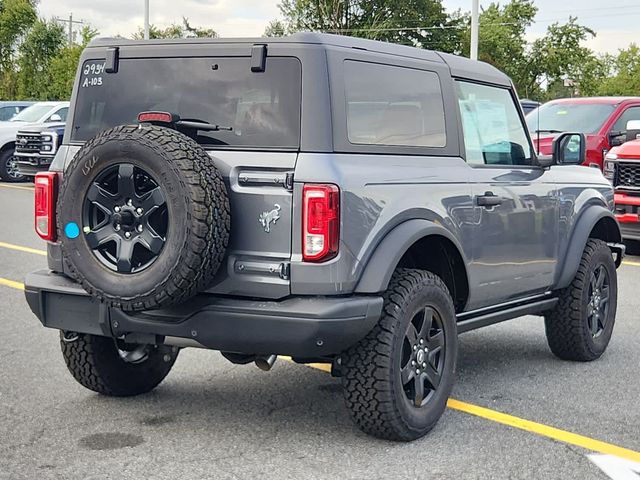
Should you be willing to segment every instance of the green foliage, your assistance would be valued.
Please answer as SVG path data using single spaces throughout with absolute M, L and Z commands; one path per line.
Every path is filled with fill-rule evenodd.
M 213 29 L 192 27 L 187 18 L 183 16 L 182 24 L 173 24 L 163 29 L 160 28 L 154 25 L 150 25 L 149 30 L 149 39 L 191 38 L 217 38 L 218 34 Z M 137 32 L 133 36 L 134 39 L 144 39 L 144 28 L 139 28 Z
M 37 19 L 36 0 L 0 0 L 0 99 L 16 97 L 16 70 L 14 62 L 16 51 L 16 47 L 22 35 L 24 35 Z
M 623 49 L 619 51 L 617 56 L 605 56 L 598 59 L 601 63 L 601 68 L 604 73 L 599 82 L 588 85 L 589 94 L 600 95 L 611 95 L 636 96 L 640 95 L 640 48 L 633 42 L 627 49 Z
M 267 26 L 263 34 L 264 37 L 282 37 L 288 34 L 287 25 L 283 21 L 279 20 L 271 20 Z
M 284 0 L 278 5 L 285 20 L 272 22 L 266 34 L 273 31 L 279 34 L 286 32 L 291 33 L 304 30 L 326 32 L 360 37 L 446 51 L 458 51 L 460 47 L 460 36 L 461 18 L 447 15 L 440 0 Z
M 47 93 L 50 80 L 49 75 L 49 69 L 52 59 L 58 55 L 63 47 L 65 40 L 64 28 L 54 21 L 37 20 L 18 48 L 19 53 L 17 83 L 19 97 L 33 99 L 50 99 Z

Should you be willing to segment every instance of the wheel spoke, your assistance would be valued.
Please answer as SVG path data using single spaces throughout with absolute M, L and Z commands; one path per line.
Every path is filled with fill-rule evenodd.
M 431 363 L 428 363 L 424 373 L 427 379 L 435 391 L 438 387 L 441 379 L 441 374 L 435 369 Z
M 120 239 L 117 250 L 117 270 L 120 272 L 130 273 L 132 269 L 132 265 L 131 260 L 133 252 L 134 242 Z
M 160 253 L 164 245 L 165 241 L 164 239 L 153 232 L 148 228 L 138 235 L 138 242 L 146 248 L 152 253 L 156 255 Z
M 157 187 L 145 194 L 141 199 L 141 205 L 145 212 L 145 215 L 149 215 L 156 208 L 160 207 L 166 203 L 166 200 L 162 191 L 160 187 Z
M 427 342 L 426 344 L 429 351 L 433 351 L 440 350 L 444 345 L 444 333 L 440 330 L 435 335 L 427 337 Z
M 602 288 L 601 293 L 601 305 L 608 303 L 609 299 L 609 286 L 606 285 Z
M 600 290 L 603 286 L 606 278 L 606 273 L 603 265 L 600 265 L 597 271 L 597 277 L 596 288 Z
M 421 328 L 419 334 L 419 338 L 423 339 L 427 339 L 432 326 L 435 312 L 432 307 L 426 307 L 423 312 L 423 320 Z
M 424 379 L 421 374 L 414 377 L 414 403 L 416 407 L 421 407 L 424 397 Z
M 132 198 L 136 195 L 135 191 L 134 174 L 134 168 L 132 164 L 120 164 L 118 168 L 118 193 L 121 197 L 125 198 Z
M 113 210 L 116 205 L 117 196 L 110 194 L 96 183 L 92 183 L 87 193 L 87 199 L 97 206 L 103 209 L 107 213 L 111 214 Z
M 592 314 L 588 319 L 588 327 L 590 332 L 594 335 L 597 333 L 598 329 L 598 313 L 595 309 Z
M 111 227 L 111 225 L 107 224 L 95 230 L 91 231 L 84 236 L 86 240 L 88 245 L 91 249 L 95 249 L 108 242 L 117 238 L 118 238 Z
M 410 322 L 406 332 L 405 336 L 409 342 L 411 348 L 413 349 L 413 346 L 417 344 L 418 338 L 418 333 L 413 323 L 411 322 Z
M 415 373 L 414 369 L 412 368 L 411 361 L 408 361 L 406 366 L 401 370 L 401 378 L 402 384 L 403 386 L 410 382 L 414 377 Z

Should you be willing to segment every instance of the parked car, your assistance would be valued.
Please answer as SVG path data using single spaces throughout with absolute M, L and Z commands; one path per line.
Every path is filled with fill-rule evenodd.
M 57 151 L 58 147 L 62 142 L 64 137 L 65 123 L 44 123 L 46 124 L 34 125 L 19 131 L 16 136 L 15 159 L 18 170 L 18 174 L 24 177 L 34 177 L 38 172 L 47 171 Z
M 576 166 L 584 161 L 585 135 L 569 132 L 557 136 L 552 156 L 536 157 L 511 79 L 490 65 L 447 54 L 351 37 L 307 33 L 279 39 L 180 39 L 165 43 L 111 39 L 93 41 L 82 54 L 69 117 L 68 133 L 49 171 L 37 174 L 35 184 L 35 230 L 48 244 L 48 269 L 30 273 L 25 280 L 26 301 L 44 326 L 60 330 L 61 353 L 71 374 L 82 386 L 105 395 L 130 396 L 152 391 L 170 371 L 181 348 L 191 346 L 219 350 L 230 362 L 270 369 L 278 355 L 289 355 L 294 361 L 331 363 L 334 375 L 341 376 L 346 405 L 355 423 L 365 432 L 386 439 L 409 441 L 427 433 L 442 415 L 453 386 L 459 333 L 528 314 L 542 315 L 551 352 L 565 360 L 590 361 L 602 356 L 613 333 L 617 296 L 616 268 L 625 252 L 613 212 L 613 188 L 599 171 Z
M 29 101 L 0 101 L 0 122 L 4 121 L 8 121 L 21 111 L 34 103 Z
M 612 184 L 615 190 L 615 214 L 620 225 L 623 238 L 628 241 L 640 242 L 640 138 L 640 120 L 632 120 L 626 123 L 627 142 L 613 148 L 606 155 L 604 167 L 604 175 Z M 634 253 L 640 251 L 637 244 L 632 244 Z
M 529 113 L 526 117 L 527 125 L 533 139 L 534 145 L 540 153 L 546 155 L 551 154 L 553 141 L 560 132 L 571 131 L 584 133 L 587 137 L 585 166 L 597 167 L 602 169 L 605 155 L 614 146 L 619 145 L 625 141 L 625 125 L 630 120 L 640 120 L 640 97 L 586 97 L 554 100 L 546 103 Z
M 47 123 L 59 123 L 65 121 L 69 107 L 69 102 L 38 102 L 26 108 L 9 120 L 0 123 L 0 180 L 7 182 L 13 182 L 24 181 L 25 177 L 19 173 L 14 153 L 15 153 L 16 136 L 19 130 L 23 129 L 32 125 Z
M 539 107 L 542 103 L 533 100 L 525 99 L 521 99 L 520 102 L 521 105 L 524 113 L 527 114 Z

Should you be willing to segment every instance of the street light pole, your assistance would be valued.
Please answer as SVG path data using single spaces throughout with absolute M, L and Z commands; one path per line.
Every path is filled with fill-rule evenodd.
M 145 11 L 144 14 L 144 39 L 147 40 L 149 39 L 149 0 L 144 0 Z
M 471 40 L 470 57 L 473 61 L 478 59 L 478 48 L 479 26 L 479 0 L 472 0 L 471 23 Z

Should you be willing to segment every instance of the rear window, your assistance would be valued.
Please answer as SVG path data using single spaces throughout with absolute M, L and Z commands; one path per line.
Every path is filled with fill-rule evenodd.
M 592 104 L 582 103 L 547 103 L 534 110 L 527 115 L 526 120 L 529 131 L 534 133 L 539 130 L 542 133 L 556 133 L 568 131 L 586 133 L 596 133 L 615 109 L 615 105 L 596 103 Z
M 407 68 L 353 61 L 346 61 L 344 65 L 348 139 L 353 144 L 430 147 L 444 147 L 446 143 L 444 109 L 441 89 L 438 74 L 431 72 Z
M 232 131 L 198 131 L 197 141 L 206 146 L 241 148 L 292 149 L 298 147 L 300 132 L 301 70 L 299 59 L 284 57 L 268 57 L 265 72 L 252 72 L 249 57 L 199 58 L 120 59 L 118 73 L 104 74 L 104 60 L 91 60 L 84 63 L 79 85 L 72 130 L 72 141 L 86 141 L 103 130 L 119 125 L 136 123 L 138 113 L 146 111 L 164 111 L 177 114 L 184 120 L 195 120 L 232 128 Z

